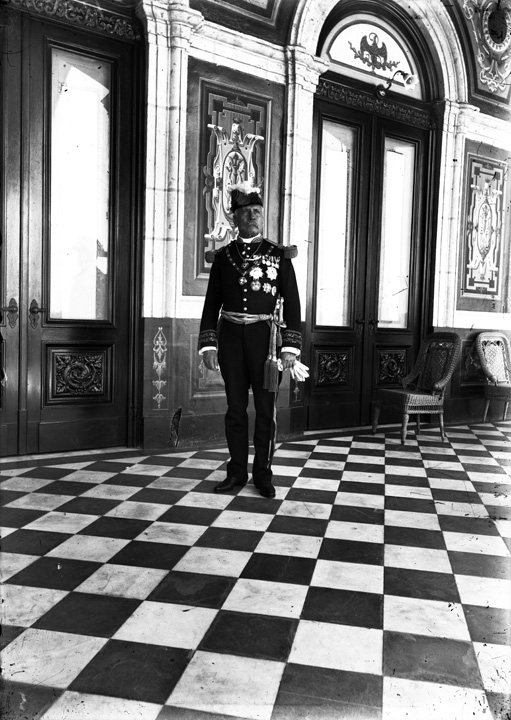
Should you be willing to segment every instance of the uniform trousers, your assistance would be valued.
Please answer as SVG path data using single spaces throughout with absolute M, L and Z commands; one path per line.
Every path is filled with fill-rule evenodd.
M 227 403 L 227 411 L 225 417 L 225 434 L 230 456 L 227 466 L 227 476 L 245 482 L 248 478 L 249 425 L 247 412 L 250 386 L 252 390 L 256 415 L 253 440 L 255 454 L 252 473 L 255 482 L 272 479 L 271 463 L 274 450 L 276 431 L 276 394 L 263 388 L 264 378 L 264 367 L 267 356 L 270 336 L 270 328 L 267 322 L 261 321 L 250 324 L 238 324 L 222 319 L 219 324 L 218 337 L 218 357 L 221 373 L 224 380 Z

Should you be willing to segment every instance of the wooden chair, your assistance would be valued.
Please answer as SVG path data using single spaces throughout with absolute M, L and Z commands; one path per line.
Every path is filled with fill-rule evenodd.
M 482 332 L 476 337 L 475 344 L 481 367 L 487 379 L 487 383 L 484 387 L 485 405 L 482 421 L 485 422 L 491 400 L 502 400 L 504 404 L 503 420 L 506 419 L 507 411 L 511 396 L 511 355 L 509 339 L 501 332 L 494 331 L 492 332 Z
M 401 380 L 403 389 L 382 389 L 377 392 L 374 402 L 372 432 L 376 433 L 380 411 L 383 407 L 402 413 L 401 443 L 405 443 L 409 418 L 414 413 L 417 417 L 417 433 L 420 433 L 420 414 L 438 414 L 441 438 L 445 439 L 443 416 L 445 389 L 454 371 L 461 347 L 461 339 L 456 333 L 438 332 L 427 336 L 421 344 L 417 359 L 411 372 Z

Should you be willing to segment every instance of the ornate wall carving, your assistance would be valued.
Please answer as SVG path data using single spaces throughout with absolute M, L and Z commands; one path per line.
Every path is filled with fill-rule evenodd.
M 128 40 L 134 40 L 141 36 L 138 30 L 138 21 L 133 21 L 129 18 L 105 10 L 97 6 L 92 6 L 76 0 L 7 0 L 7 4 L 15 8 L 66 21 L 84 28 L 94 30 Z
M 478 89 L 491 92 L 494 96 L 509 100 L 511 83 L 511 8 L 503 3 L 497 3 L 493 0 L 463 0 L 463 10 L 465 17 L 469 22 L 473 40 L 478 71 L 477 80 Z
M 320 98 L 368 112 L 374 113 L 416 126 L 424 128 L 429 128 L 433 126 L 433 120 L 428 112 L 415 107 L 403 104 L 387 98 L 382 99 L 370 93 L 349 88 L 338 83 L 320 78 L 316 94 Z
M 492 311 L 506 311 L 507 303 L 510 245 L 509 232 L 506 226 L 510 224 L 506 217 L 509 213 L 508 186 L 508 163 L 497 159 L 495 149 L 490 149 L 472 142 L 467 142 L 465 163 L 464 194 L 461 235 L 462 248 L 460 253 L 458 310 Z
M 153 340 L 153 370 L 157 378 L 152 380 L 152 384 L 156 390 L 156 394 L 152 398 L 158 410 L 162 410 L 162 404 L 164 404 L 163 410 L 168 408 L 168 402 L 164 403 L 168 398 L 161 392 L 167 384 L 167 380 L 163 380 L 162 378 L 166 371 L 167 367 L 166 356 L 167 358 L 167 340 L 162 327 L 158 327 L 157 332 Z

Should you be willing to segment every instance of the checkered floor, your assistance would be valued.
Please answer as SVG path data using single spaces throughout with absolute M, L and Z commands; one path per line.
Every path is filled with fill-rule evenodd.
M 509 701 L 511 576 L 510 559 L 511 422 L 449 428 L 446 444 L 433 429 L 400 446 L 398 433 L 358 434 L 280 444 L 274 462 L 277 498 L 262 499 L 252 484 L 226 495 L 213 494 L 213 486 L 225 476 L 226 450 L 173 453 L 147 456 L 131 450 L 0 460 L 3 604 L 2 659 L 4 680 L 2 717 L 6 720 L 121 720 L 193 720 L 247 718 L 270 720 L 433 720 L 501 720 L 511 718 Z

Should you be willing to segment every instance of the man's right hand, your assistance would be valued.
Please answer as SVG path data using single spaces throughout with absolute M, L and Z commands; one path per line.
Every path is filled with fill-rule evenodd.
M 218 358 L 218 354 L 216 350 L 208 350 L 203 353 L 203 361 L 205 366 L 209 369 L 213 371 L 218 371 L 219 369 Z

